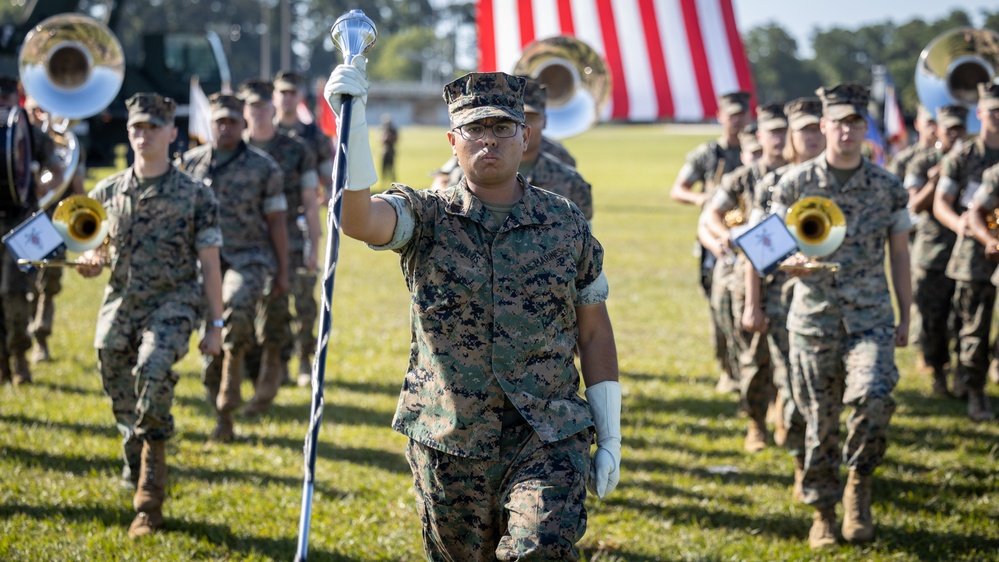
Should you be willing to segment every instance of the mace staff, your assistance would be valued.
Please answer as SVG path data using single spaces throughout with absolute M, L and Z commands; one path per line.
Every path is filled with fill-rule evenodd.
M 324 266 L 322 300 L 319 312 L 319 331 L 312 369 L 312 385 L 313 391 L 310 414 L 310 427 L 305 439 L 305 469 L 296 561 L 305 561 L 307 556 L 319 432 L 322 420 L 324 403 L 324 384 L 327 349 L 331 325 L 331 306 L 336 268 L 339 251 L 342 196 L 347 181 L 347 155 L 353 97 L 343 94 L 338 130 L 337 149 L 334 160 L 333 191 L 329 204 L 327 218 L 327 240 Z M 350 64 L 354 56 L 363 54 L 376 42 L 377 34 L 374 24 L 361 10 L 352 10 L 337 19 L 330 32 L 333 41 L 343 55 L 345 63 Z

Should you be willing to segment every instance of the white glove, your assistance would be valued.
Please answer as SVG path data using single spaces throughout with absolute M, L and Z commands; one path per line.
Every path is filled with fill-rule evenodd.
M 350 127 L 348 133 L 347 175 L 345 190 L 363 190 L 377 183 L 378 179 L 371 150 L 366 119 L 366 102 L 369 85 L 366 75 L 366 59 L 360 55 L 355 55 L 350 64 L 341 64 L 334 69 L 324 89 L 324 95 L 331 108 L 337 116 L 339 134 L 343 134 L 340 116 L 343 94 L 352 96 Z
M 597 449 L 593 457 L 587 481 L 588 490 L 602 499 L 614 490 L 620 479 L 621 439 L 620 422 L 622 391 L 619 381 L 605 381 L 584 389 L 594 421 L 597 443 Z

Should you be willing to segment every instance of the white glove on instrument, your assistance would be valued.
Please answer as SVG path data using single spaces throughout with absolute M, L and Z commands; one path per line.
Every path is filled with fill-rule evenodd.
M 620 421 L 622 393 L 619 381 L 605 381 L 584 389 L 594 421 L 598 448 L 593 457 L 587 481 L 588 490 L 602 499 L 614 490 L 620 479 L 621 440 Z
M 369 141 L 365 107 L 369 85 L 366 74 L 366 59 L 361 55 L 355 55 L 350 64 L 340 64 L 333 70 L 324 90 L 324 95 L 329 105 L 336 115 L 338 122 L 338 134 L 343 134 L 340 117 L 343 95 L 353 96 L 351 107 L 350 132 L 348 130 L 347 179 L 344 186 L 348 190 L 363 190 L 378 182 Z

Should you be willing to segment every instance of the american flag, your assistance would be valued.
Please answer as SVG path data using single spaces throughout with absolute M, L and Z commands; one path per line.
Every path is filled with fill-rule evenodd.
M 603 119 L 642 121 L 662 120 L 697 121 L 712 118 L 717 111 L 717 95 L 739 90 L 754 92 L 750 68 L 737 27 L 731 0 L 479 0 L 477 17 L 479 40 L 480 70 L 512 72 L 525 46 L 536 40 L 561 35 L 575 36 L 597 51 L 607 64 L 612 86 L 611 102 L 605 107 Z

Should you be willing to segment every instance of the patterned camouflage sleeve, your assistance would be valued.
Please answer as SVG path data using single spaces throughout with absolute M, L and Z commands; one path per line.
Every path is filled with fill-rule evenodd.
M 272 160 L 269 164 L 266 175 L 263 182 L 264 188 L 263 210 L 264 214 L 288 210 L 287 200 L 283 190 L 283 173 L 277 163 Z
M 964 178 L 963 168 L 956 154 L 949 154 L 942 159 L 940 178 L 936 189 L 946 195 L 956 197 L 961 189 Z
M 902 186 L 901 182 L 896 176 L 892 175 L 890 179 L 891 183 L 891 210 L 892 214 L 891 225 L 889 231 L 892 235 L 911 230 L 913 226 L 912 217 L 908 207 L 909 196 L 907 190 Z
M 219 207 L 217 199 L 213 191 L 202 183 L 199 182 L 195 196 L 195 249 L 199 250 L 210 247 L 221 247 L 223 242 L 219 219 Z
M 414 235 L 416 222 L 414 214 L 408 198 L 401 195 L 397 186 L 388 191 L 374 196 L 389 203 L 395 211 L 397 217 L 395 230 L 392 238 L 388 243 L 379 246 L 368 244 L 369 247 L 375 250 L 400 250 L 406 246 Z
M 740 169 L 723 175 L 720 185 L 708 205 L 714 209 L 725 212 L 735 209 L 738 205 L 738 198 L 740 195 L 741 189 L 738 181 L 741 175 Z
M 319 183 L 319 178 L 317 170 L 317 157 L 313 148 L 299 138 L 293 137 L 304 149 L 304 155 L 299 163 L 300 183 L 300 190 L 305 191 L 311 189 L 316 189 Z
M 903 186 L 908 189 L 915 189 L 920 188 L 926 184 L 928 180 L 928 173 L 930 166 L 926 165 L 929 159 L 929 154 L 923 154 L 910 160 L 906 166 L 903 177 Z
M 688 153 L 679 175 L 682 180 L 691 185 L 698 181 L 703 180 L 708 174 L 707 166 L 710 159 L 710 148 L 709 143 L 704 143 Z
M 800 168 L 795 173 L 785 174 L 778 182 L 773 191 L 773 201 L 771 207 L 771 213 L 777 215 L 783 219 L 791 205 L 797 201 L 798 197 L 796 183 L 796 179 L 800 172 Z
M 974 196 L 974 202 L 979 207 L 991 211 L 995 209 L 999 206 L 999 163 L 987 169 L 983 172 L 981 185 Z

